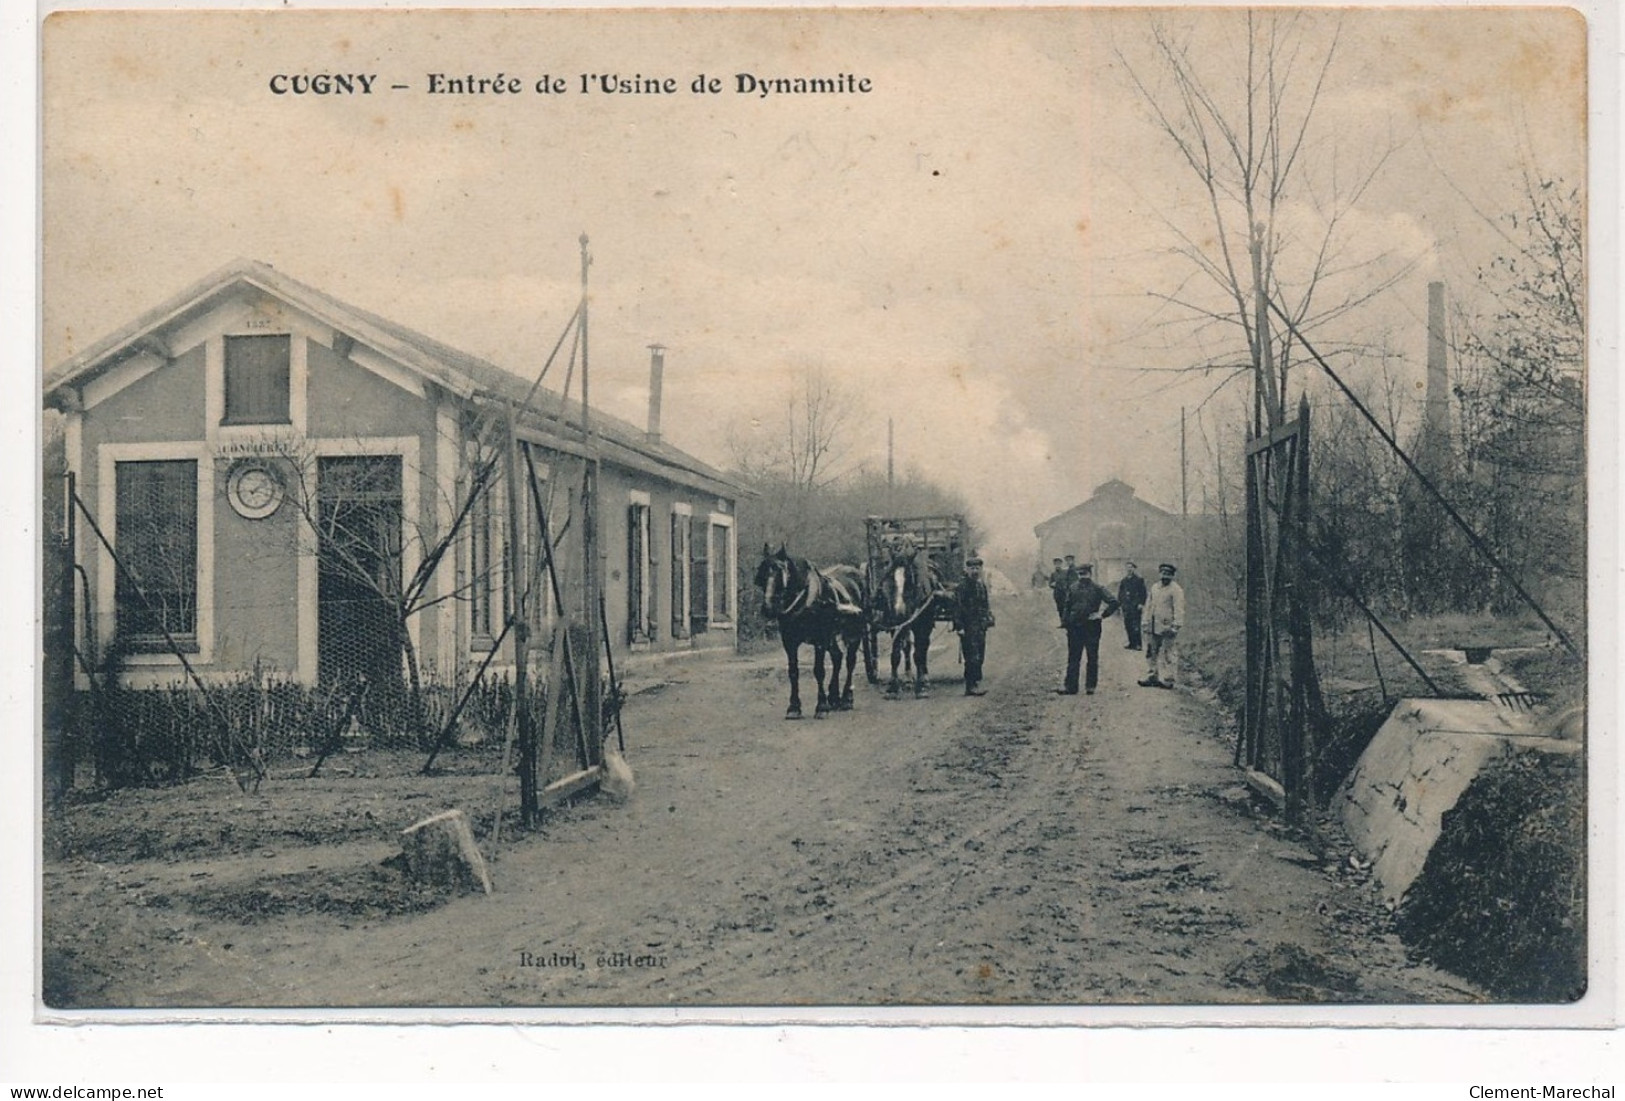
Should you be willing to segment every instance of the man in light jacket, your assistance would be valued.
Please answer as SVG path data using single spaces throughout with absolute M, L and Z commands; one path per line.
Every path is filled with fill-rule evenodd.
M 1147 678 L 1138 682 L 1142 687 L 1174 688 L 1178 673 L 1178 654 L 1177 637 L 1185 622 L 1185 597 L 1182 587 L 1174 579 L 1177 572 L 1175 565 L 1164 563 L 1159 566 L 1159 582 L 1151 587 L 1143 613 L 1142 624 L 1148 668 Z

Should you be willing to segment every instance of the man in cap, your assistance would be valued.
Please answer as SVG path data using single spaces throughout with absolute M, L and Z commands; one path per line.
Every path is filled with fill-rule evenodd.
M 1067 596 L 1062 617 L 1068 640 L 1068 653 L 1064 686 L 1056 691 L 1060 694 L 1077 694 L 1079 686 L 1079 661 L 1086 655 L 1085 688 L 1087 694 L 1094 694 L 1097 685 L 1099 666 L 1099 646 L 1102 620 L 1117 611 L 1118 601 L 1092 580 L 1092 567 L 1086 563 L 1077 566 L 1067 587 Z
M 1117 597 L 1126 631 L 1127 641 L 1125 648 L 1140 651 L 1142 644 L 1141 616 L 1147 599 L 1146 581 L 1138 574 L 1136 564 L 1130 560 L 1125 566 L 1126 571 L 1118 586 Z
M 1173 564 L 1164 563 L 1159 566 L 1159 581 L 1149 592 L 1143 615 L 1143 630 L 1149 675 L 1138 684 L 1148 687 L 1174 688 L 1178 672 L 1177 637 L 1185 622 L 1185 597 L 1182 587 L 1174 580 L 1177 570 Z
M 982 676 L 987 630 L 994 625 L 988 588 L 982 577 L 983 560 L 975 555 L 966 559 L 964 576 L 955 589 L 953 628 L 961 636 L 961 651 L 964 665 L 965 691 L 966 696 L 980 696 L 985 694 L 979 687 Z

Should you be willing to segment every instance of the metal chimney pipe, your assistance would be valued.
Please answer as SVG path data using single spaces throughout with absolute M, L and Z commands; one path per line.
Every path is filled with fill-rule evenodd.
M 650 442 L 659 443 L 661 438 L 661 410 L 663 375 L 664 346 L 657 344 L 648 345 L 651 355 L 647 436 Z

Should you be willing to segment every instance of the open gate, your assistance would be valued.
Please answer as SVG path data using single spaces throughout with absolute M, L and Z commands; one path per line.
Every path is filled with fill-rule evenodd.
M 1300 401 L 1297 419 L 1249 441 L 1246 448 L 1246 681 L 1243 717 L 1234 760 L 1282 800 L 1289 820 L 1304 823 L 1312 810 L 1316 732 L 1325 712 L 1314 662 L 1309 601 L 1309 410 L 1306 398 Z

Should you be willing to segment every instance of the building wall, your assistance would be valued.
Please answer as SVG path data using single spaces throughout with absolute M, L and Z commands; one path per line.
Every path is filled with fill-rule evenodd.
M 642 653 L 735 648 L 738 607 L 735 502 L 634 471 L 605 467 L 601 480 L 602 501 L 601 540 L 605 560 L 604 580 L 611 641 L 619 652 Z M 681 634 L 674 629 L 673 600 L 677 595 L 673 581 L 673 514 L 688 519 L 691 538 L 718 541 L 711 529 L 714 524 L 726 533 L 720 540 L 730 558 L 726 566 L 717 568 L 707 554 L 708 584 L 696 584 L 691 546 L 686 580 L 689 597 L 687 622 Z M 648 509 L 648 536 L 644 557 L 646 594 L 640 616 L 646 626 L 641 639 L 632 639 L 630 600 L 631 555 L 630 530 L 634 504 Z M 720 601 L 712 579 L 725 575 L 730 582 L 727 602 Z M 695 607 L 704 594 L 706 608 Z
M 1178 561 L 1184 551 L 1179 518 L 1156 511 L 1133 497 L 1124 502 L 1093 499 L 1080 508 L 1055 519 L 1040 533 L 1040 561 L 1046 566 L 1053 558 L 1073 554 L 1079 562 L 1093 563 L 1097 582 L 1110 586 L 1123 576 L 1126 561 L 1136 561 L 1142 575 L 1154 574 L 1157 561 Z
M 298 593 L 301 513 L 287 502 L 269 517 L 253 521 L 238 515 L 225 500 L 214 509 L 215 574 L 214 601 L 215 642 L 213 668 L 247 670 L 258 666 L 267 673 L 287 675 L 298 673 L 299 637 Z M 216 487 L 225 487 L 232 460 L 218 460 L 214 462 Z
M 317 464 L 326 456 L 388 454 L 402 458 L 404 577 L 453 523 L 465 494 L 472 460 L 464 434 L 465 406 L 433 385 L 363 346 L 350 345 L 323 324 L 264 297 L 246 294 L 189 323 L 177 340 L 188 345 L 168 361 L 146 352 L 84 387 L 87 409 L 69 417 L 65 437 L 81 495 L 115 542 L 113 470 L 122 459 L 191 458 L 198 467 L 198 646 L 187 658 L 205 678 L 228 678 L 255 669 L 312 683 L 317 679 L 321 639 L 314 509 L 296 504 L 315 497 Z M 601 472 L 599 528 L 610 642 L 618 655 L 734 648 L 737 607 L 734 502 L 657 477 L 605 464 Z M 224 335 L 238 333 L 291 335 L 290 425 L 221 425 Z M 465 525 L 437 570 L 427 596 L 438 602 L 408 620 L 420 662 L 430 676 L 479 663 L 491 649 L 476 640 L 467 597 L 473 572 L 471 525 Z M 728 617 L 718 616 L 715 591 L 705 631 L 673 631 L 672 515 L 691 517 L 694 539 L 711 541 L 711 524 L 718 524 L 729 562 L 714 572 L 728 582 Z M 560 548 L 566 615 L 580 614 L 580 460 L 538 452 L 541 474 L 555 480 L 553 530 L 571 516 L 573 528 Z M 272 463 L 283 471 L 289 493 L 276 513 L 256 520 L 237 514 L 225 489 L 234 466 L 247 457 Z M 90 631 L 98 649 L 114 638 L 116 623 L 112 560 L 85 530 L 77 543 L 94 607 Z M 632 503 L 648 507 L 646 631 L 637 641 L 630 637 L 628 528 Z M 507 488 L 499 481 L 490 498 L 493 623 L 499 629 L 513 586 L 505 575 Z M 126 680 L 136 683 L 178 683 L 185 674 L 172 652 L 128 656 Z M 533 656 L 548 646 L 554 611 L 539 589 L 533 622 Z M 512 668 L 511 639 L 492 658 L 493 668 Z M 691 578 L 688 591 L 696 597 L 710 589 Z
M 198 463 L 198 639 L 187 661 L 205 678 L 231 677 L 254 669 L 313 682 L 317 655 L 316 563 L 311 529 L 296 501 L 315 486 L 316 462 L 324 455 L 372 453 L 402 456 L 407 534 L 426 522 L 421 503 L 434 501 L 434 418 L 421 386 L 413 393 L 333 354 L 330 330 L 281 310 L 232 304 L 189 330 L 191 345 L 166 364 L 145 354 L 84 387 L 86 409 L 73 417 L 80 495 L 116 547 L 114 475 L 118 461 L 184 458 Z M 293 365 L 290 400 L 292 425 L 223 426 L 218 422 L 223 335 L 237 332 L 291 334 Z M 238 514 L 227 500 L 227 482 L 236 463 L 249 456 L 274 464 L 290 488 L 280 508 L 267 518 L 251 519 Z M 86 530 L 77 542 L 94 607 L 89 640 L 100 654 L 117 632 L 113 559 Z M 125 657 L 130 683 L 172 683 L 184 679 L 184 669 L 172 652 L 150 652 Z M 420 649 L 435 646 L 436 617 L 425 614 L 412 624 Z M 408 553 L 410 570 L 420 551 Z
M 736 576 L 737 546 L 734 531 L 735 502 L 639 471 L 604 464 L 599 479 L 598 545 L 609 639 L 618 660 L 644 655 L 736 648 L 737 588 L 730 585 L 727 617 L 716 617 L 717 598 L 693 578 L 694 563 L 689 562 L 683 579 L 689 597 L 681 630 L 674 630 L 674 598 L 680 597 L 673 583 L 673 516 L 682 517 L 695 539 L 711 538 L 710 525 L 718 525 L 730 559 L 725 570 L 730 581 Z M 566 618 L 576 618 L 581 611 L 582 546 L 579 494 L 580 459 L 536 451 L 539 474 L 554 481 L 552 531 L 557 533 L 569 517 L 569 528 L 555 548 Z M 634 504 L 647 510 L 647 535 L 641 555 L 645 592 L 640 609 L 641 634 L 633 637 L 631 609 L 631 527 Z M 542 607 L 547 595 L 539 585 L 531 618 L 533 661 L 547 645 L 556 619 Z M 491 514 L 496 546 L 506 546 L 506 488 L 497 487 Z M 512 668 L 512 643 L 506 640 L 492 661 L 496 669 Z M 461 560 L 465 585 L 470 557 L 468 539 L 464 539 Z M 468 615 L 458 629 L 468 638 Z M 477 650 L 469 656 L 476 661 L 484 654 Z M 706 596 L 704 612 L 696 605 Z

